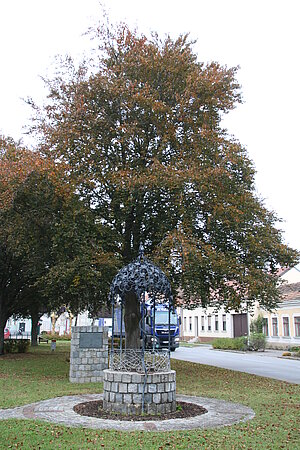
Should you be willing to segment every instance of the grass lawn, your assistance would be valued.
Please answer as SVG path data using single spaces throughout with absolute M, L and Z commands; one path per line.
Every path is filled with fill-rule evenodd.
M 63 427 L 40 421 L 22 420 L 12 419 L 0 422 L 0 449 L 61 449 L 65 450 L 76 449 L 161 449 L 271 449 L 300 449 L 300 386 L 247 374 L 181 361 L 172 361 L 172 368 L 177 371 L 177 393 L 212 397 L 242 403 L 254 409 L 256 416 L 253 420 L 233 426 L 216 429 L 156 433 L 158 432 L 137 432 L 97 431 L 88 429 Z M 93 393 L 102 392 L 102 384 L 72 384 L 68 382 L 69 358 L 69 343 L 57 343 L 57 350 L 51 353 L 49 344 L 42 344 L 35 350 L 23 355 L 7 355 L 0 357 L 0 408 L 8 408 L 58 396 L 80 393 Z

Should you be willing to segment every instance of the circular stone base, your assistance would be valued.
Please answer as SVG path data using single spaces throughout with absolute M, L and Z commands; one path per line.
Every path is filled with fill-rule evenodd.
M 81 394 L 54 398 L 10 409 L 0 410 L 0 420 L 14 419 L 26 419 L 41 420 L 71 427 L 81 427 L 93 429 L 111 429 L 121 431 L 162 431 L 185 430 L 200 428 L 211 428 L 231 425 L 252 419 L 255 415 L 254 411 L 250 408 L 240 404 L 228 402 L 223 400 L 201 397 L 194 397 L 177 395 L 177 401 L 184 401 L 198 404 L 206 408 L 208 412 L 199 416 L 190 418 L 174 419 L 154 422 L 144 421 L 137 422 L 133 420 L 129 421 L 120 421 L 82 416 L 78 414 L 73 410 L 74 406 L 82 402 L 98 400 L 102 398 L 102 394 Z
M 123 372 L 107 369 L 103 371 L 103 409 L 109 412 L 119 413 L 128 415 L 139 415 L 143 412 L 147 414 L 162 414 L 171 413 L 176 411 L 176 371 L 148 373 L 147 375 L 134 372 Z M 144 411 L 141 410 L 144 398 Z

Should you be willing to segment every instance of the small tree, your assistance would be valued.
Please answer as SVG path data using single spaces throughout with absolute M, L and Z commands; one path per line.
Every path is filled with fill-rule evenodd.
M 262 315 L 260 314 L 256 317 L 258 318 L 253 319 L 250 324 L 250 332 L 255 333 L 263 333 L 264 319 Z
M 264 351 L 266 346 L 266 337 L 264 333 L 260 332 L 252 332 L 250 335 L 248 342 L 248 346 L 249 350 L 253 350 L 256 351 L 260 350 Z

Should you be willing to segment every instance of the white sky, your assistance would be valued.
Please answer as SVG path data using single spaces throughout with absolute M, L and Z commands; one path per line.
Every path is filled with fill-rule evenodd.
M 154 0 L 147 2 L 140 0 L 107 0 L 102 2 L 112 21 L 122 20 L 144 32 L 157 31 L 163 35 L 169 33 L 174 37 L 181 33 L 189 32 L 192 38 L 198 40 L 195 49 L 201 61 L 215 60 L 227 66 L 240 66 L 238 79 L 242 86 L 244 103 L 228 115 L 225 123 L 229 130 L 247 149 L 250 157 L 254 162 L 257 172 L 256 180 L 257 188 L 267 207 L 273 209 L 284 221 L 280 226 L 284 231 L 285 242 L 300 250 L 300 228 L 299 187 L 300 157 L 298 133 L 300 94 L 300 66 L 299 57 L 300 31 L 299 22 L 300 0 L 184 0 Z M 77 56 L 92 45 L 82 34 L 102 16 L 98 0 L 1 0 L 0 5 L 0 51 L 1 61 L 0 84 L 0 133 L 28 142 L 22 128 L 28 122 L 31 112 L 22 99 L 30 96 L 37 100 L 42 99 L 46 94 L 40 77 L 52 73 L 55 54 Z

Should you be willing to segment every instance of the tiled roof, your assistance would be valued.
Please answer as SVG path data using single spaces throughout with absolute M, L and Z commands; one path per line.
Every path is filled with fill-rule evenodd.
M 283 268 L 279 268 L 276 275 L 278 276 L 282 276 L 286 273 L 292 268 L 290 267 L 281 267 Z
M 296 282 L 298 283 L 291 283 L 283 285 L 280 287 L 280 291 L 282 295 L 282 300 L 285 301 L 293 300 L 298 299 L 300 298 L 300 282 Z

